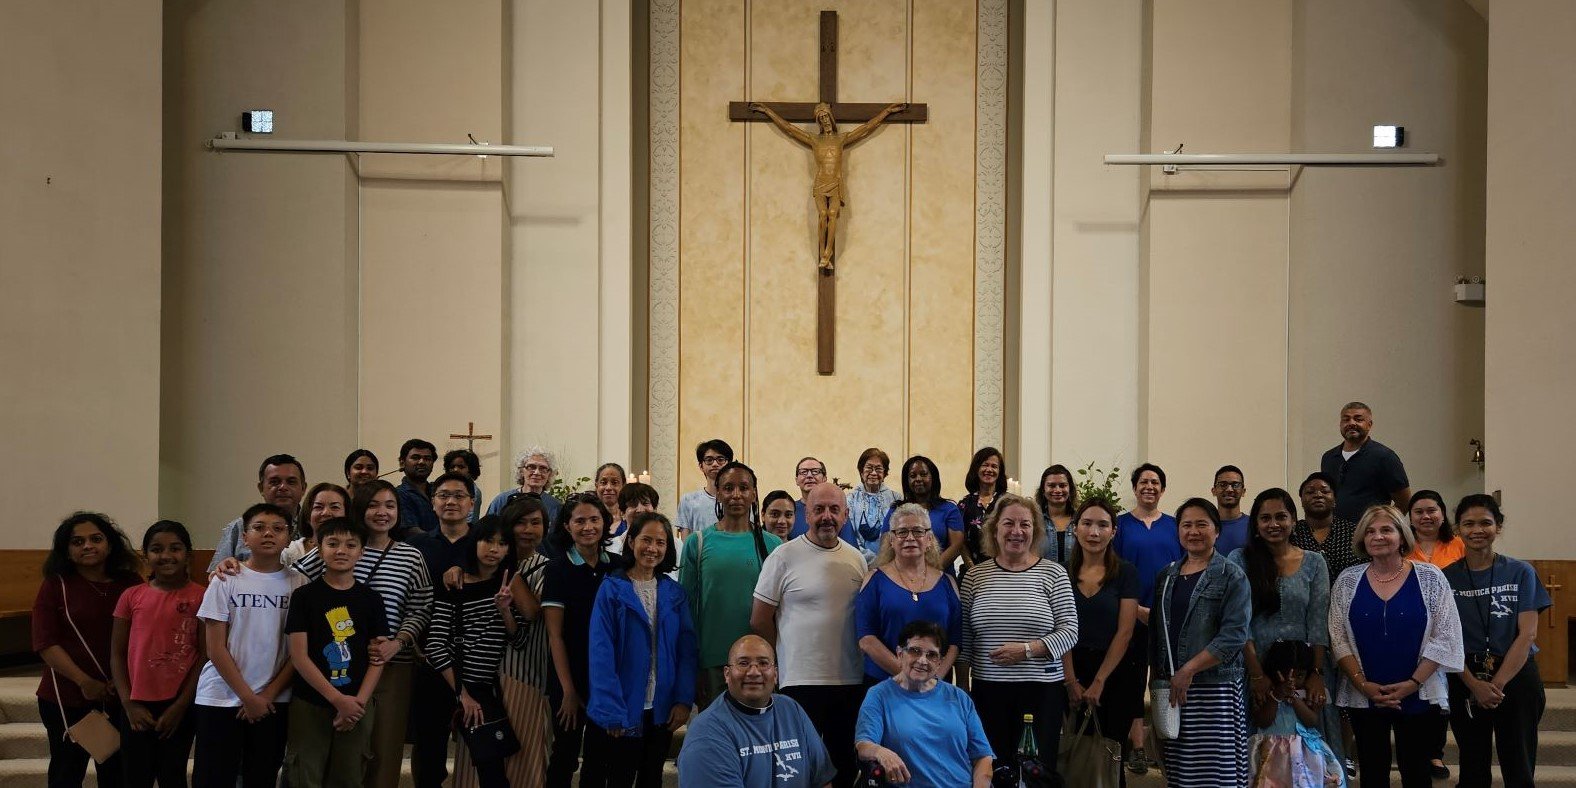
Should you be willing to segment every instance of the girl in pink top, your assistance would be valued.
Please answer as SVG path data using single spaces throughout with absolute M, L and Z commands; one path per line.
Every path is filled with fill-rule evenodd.
M 148 583 L 124 591 L 115 607 L 111 649 L 111 665 L 115 686 L 124 707 L 120 756 L 126 787 L 186 788 L 186 763 L 194 735 L 192 720 L 186 714 L 194 698 L 202 657 L 197 615 L 204 593 L 203 587 L 191 581 L 188 566 L 191 541 L 187 529 L 179 523 L 165 520 L 150 526 L 143 539 L 143 551 L 152 572 Z

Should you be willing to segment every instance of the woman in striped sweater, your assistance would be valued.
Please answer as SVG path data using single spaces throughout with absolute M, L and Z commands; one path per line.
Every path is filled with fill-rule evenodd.
M 430 664 L 458 694 L 461 726 L 474 727 L 506 715 L 500 695 L 500 668 L 510 641 L 518 635 L 519 628 L 513 612 L 509 584 L 511 574 L 513 543 L 500 521 L 485 518 L 472 527 L 474 553 L 469 558 L 461 589 L 441 591 L 434 604 L 433 616 L 423 651 Z M 467 753 L 481 788 L 509 788 L 504 758 L 477 759 L 474 753 Z M 463 738 L 457 746 L 462 753 L 466 750 Z
M 963 641 L 962 658 L 972 675 L 972 696 L 996 759 L 998 778 L 1004 770 L 1016 774 L 1015 752 L 1022 732 L 1024 714 L 1034 714 L 1034 732 L 1044 768 L 1055 785 L 1055 763 L 1067 701 L 1062 656 L 1078 642 L 1078 626 L 1075 602 L 1066 570 L 1054 561 L 1040 557 L 1047 534 L 1038 506 L 1026 497 L 1003 492 L 983 527 L 982 549 L 990 560 L 976 564 L 966 575 L 962 585 Z

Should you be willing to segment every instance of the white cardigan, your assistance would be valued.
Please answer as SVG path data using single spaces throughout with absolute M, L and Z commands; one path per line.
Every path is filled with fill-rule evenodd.
M 1427 615 L 1427 621 L 1419 659 L 1430 659 L 1440 666 L 1419 689 L 1419 698 L 1448 709 L 1448 688 L 1445 673 L 1460 673 L 1464 668 L 1465 655 L 1459 615 L 1451 589 L 1442 571 L 1430 564 L 1413 560 L 1411 569 L 1417 576 Z M 1331 587 L 1329 627 L 1334 659 L 1337 663 L 1346 656 L 1354 656 L 1361 665 L 1349 619 L 1351 603 L 1368 564 L 1364 563 L 1344 570 Z M 1369 699 L 1344 676 L 1336 695 L 1336 705 L 1351 708 L 1369 708 Z

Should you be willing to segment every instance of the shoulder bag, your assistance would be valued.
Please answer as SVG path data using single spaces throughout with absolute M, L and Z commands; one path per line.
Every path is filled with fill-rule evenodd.
M 66 728 L 66 737 L 80 746 L 92 757 L 96 764 L 103 764 L 118 752 L 120 745 L 120 733 L 102 707 L 91 710 L 74 725 L 68 723 L 60 695 L 56 672 L 51 668 L 50 674 L 63 724 Z M 66 587 L 63 576 L 60 580 L 62 599 L 62 605 L 67 621 L 82 644 L 85 652 L 107 684 L 112 682 L 99 663 L 71 617 Z

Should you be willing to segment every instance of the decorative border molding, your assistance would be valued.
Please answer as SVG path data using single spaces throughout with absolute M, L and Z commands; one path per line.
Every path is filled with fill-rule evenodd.
M 1005 335 L 1004 319 L 1007 147 L 1008 0 L 979 0 L 977 7 L 975 301 L 974 346 L 974 408 L 973 431 L 975 446 L 1001 446 L 1004 437 Z
M 679 384 L 679 192 L 680 0 L 649 0 L 650 44 L 649 126 L 650 154 L 649 230 L 650 234 L 649 302 L 648 464 L 656 487 L 664 500 L 677 501 Z

